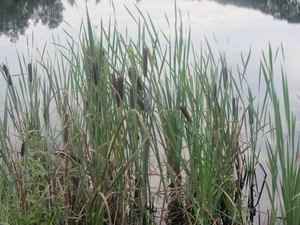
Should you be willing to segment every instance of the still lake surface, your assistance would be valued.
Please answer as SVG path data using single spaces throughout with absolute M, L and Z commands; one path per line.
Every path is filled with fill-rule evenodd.
M 190 1 L 176 0 L 177 7 L 181 10 L 183 26 L 187 28 L 191 26 L 192 35 L 191 39 L 196 49 L 200 51 L 201 45 L 205 46 L 206 37 L 216 55 L 220 49 L 226 52 L 227 62 L 234 72 L 237 65 L 242 66 L 241 53 L 246 57 L 251 48 L 251 56 L 247 72 L 248 83 L 255 90 L 258 83 L 259 63 L 264 50 L 267 54 L 269 43 L 274 51 L 282 45 L 285 53 L 285 62 L 284 66 L 288 77 L 291 103 L 291 108 L 300 117 L 300 111 L 298 95 L 300 94 L 300 1 L 282 1 L 279 6 L 272 1 L 257 1 L 257 4 L 240 1 L 238 5 L 235 1 Z M 15 32 L 0 30 L 0 63 L 8 65 L 11 75 L 19 74 L 19 64 L 17 56 L 17 52 L 28 60 L 28 55 L 38 58 L 36 51 L 28 54 L 28 42 L 31 50 L 32 40 L 34 36 L 34 47 L 42 52 L 45 46 L 50 56 L 55 56 L 55 50 L 52 39 L 59 40 L 62 45 L 67 44 L 66 38 L 70 40 L 70 36 L 76 41 L 80 40 L 79 34 L 81 22 L 85 20 L 86 8 L 87 8 L 95 30 L 98 31 L 102 20 L 104 29 L 108 28 L 109 19 L 115 17 L 121 34 L 130 36 L 134 39 L 137 35 L 137 27 L 125 7 L 126 6 L 133 15 L 138 15 L 137 6 L 145 15 L 149 14 L 155 26 L 168 34 L 170 30 L 165 15 L 169 20 L 171 25 L 175 21 L 174 6 L 174 1 L 148 0 L 137 1 L 127 0 L 114 0 L 114 10 L 111 1 L 107 0 L 98 1 L 90 0 L 86 3 L 82 0 L 77 0 L 76 4 L 71 0 L 55 0 L 55 7 L 46 7 L 36 16 L 28 16 L 28 23 L 20 23 L 21 31 L 25 34 L 18 37 Z M 277 62 L 275 74 L 278 80 L 278 87 L 280 90 L 280 81 L 281 77 L 280 63 L 284 63 L 281 56 Z M 2 99 L 5 92 L 6 83 L 3 77 L 0 77 L 0 93 Z M 268 207 L 267 195 L 264 195 L 261 201 L 261 211 L 265 211 Z M 7 17 L 0 16 L 1 29 L 5 27 L 3 20 Z M 266 162 L 266 156 L 261 154 L 261 161 Z M 43 15 L 48 17 L 43 20 Z

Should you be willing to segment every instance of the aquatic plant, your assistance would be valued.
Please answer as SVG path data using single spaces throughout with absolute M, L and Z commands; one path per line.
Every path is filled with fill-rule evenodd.
M 134 39 L 119 33 L 115 22 L 111 19 L 107 29 L 101 26 L 100 36 L 95 35 L 88 15 L 86 25 L 82 25 L 77 44 L 72 38 L 66 47 L 54 40 L 58 55 L 47 59 L 45 50 L 38 60 L 19 56 L 20 73 L 11 77 L 5 64 L 1 72 L 8 81 L 1 123 L 0 144 L 1 161 L 0 186 L 1 201 L 0 206 L 0 221 L 12 224 L 68 223 L 75 224 L 253 224 L 257 208 L 264 184 L 257 181 L 257 173 L 261 173 L 265 180 L 265 171 L 259 161 L 259 138 L 269 133 L 276 137 L 282 123 L 278 118 L 273 122 L 268 112 L 268 98 L 270 98 L 278 115 L 279 106 L 272 78 L 273 70 L 267 64 L 265 54 L 261 67 L 261 83 L 266 82 L 267 89 L 263 103 L 256 106 L 252 92 L 245 77 L 251 52 L 242 60 L 243 65 L 234 72 L 227 63 L 224 51 L 214 55 L 207 39 L 206 50 L 196 51 L 191 40 L 191 28 L 185 34 L 180 11 L 175 5 L 175 31 L 172 35 L 155 28 L 150 16 L 145 16 L 137 7 L 135 14 L 128 10 L 138 29 L 138 36 Z M 284 221 L 296 221 L 291 218 L 297 213 L 296 205 L 298 197 L 296 179 L 292 190 L 276 184 L 277 179 L 290 183 L 298 174 L 295 166 L 287 166 L 281 171 L 287 175 L 278 177 L 279 172 L 273 159 L 279 157 L 281 163 L 288 162 L 298 163 L 298 147 L 295 143 L 295 118 L 287 116 L 291 136 L 287 145 L 293 147 L 293 157 L 278 156 L 277 150 L 283 149 L 284 135 L 275 152 L 270 139 L 266 139 L 271 173 L 275 183 L 268 190 L 273 204 L 271 221 L 273 225 L 277 214 L 274 196 L 282 191 L 282 196 L 292 198 L 292 203 L 285 201 L 281 211 Z M 285 107 L 288 107 L 287 85 L 283 75 Z M 291 115 L 288 108 L 285 115 Z

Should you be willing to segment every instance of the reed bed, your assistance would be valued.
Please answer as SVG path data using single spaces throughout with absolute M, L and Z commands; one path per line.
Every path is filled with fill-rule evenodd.
M 250 55 L 242 56 L 243 68 L 238 68 L 238 74 L 234 74 L 227 63 L 225 54 L 220 51 L 218 55 L 213 54 L 207 39 L 207 50 L 196 51 L 191 41 L 191 28 L 185 34 L 180 11 L 175 5 L 175 28 L 173 36 L 155 28 L 150 16 L 145 16 L 136 8 L 139 19 L 128 9 L 128 13 L 137 24 L 138 36 L 133 39 L 119 33 L 113 18 L 106 29 L 101 26 L 100 36 L 95 35 L 89 17 L 80 32 L 78 44 L 70 39 L 66 47 L 54 40 L 58 55 L 47 59 L 45 50 L 41 54 L 41 58 L 34 60 L 19 55 L 20 74 L 11 77 L 7 65 L 3 64 L 1 72 L 7 83 L 1 120 L 0 147 L 1 160 L 0 211 L 0 224 L 213 224 L 255 224 L 255 218 L 267 174 L 259 161 L 260 147 L 264 136 L 269 159 L 268 163 L 272 182 L 267 189 L 273 207 L 265 224 L 275 224 L 280 216 L 282 224 L 297 224 L 299 213 L 299 181 L 298 177 L 299 145 L 296 129 L 296 117 L 290 112 L 286 76 L 282 71 L 283 95 L 286 121 L 281 120 L 279 102 L 273 79 L 273 62 L 271 46 L 268 59 L 264 53 L 260 67 L 260 84 L 265 84 L 264 102 L 257 104 L 245 77 Z M 283 127 L 282 123 L 287 123 L 287 135 Z M 257 180 L 257 173 L 264 177 L 261 181 Z M 278 209 L 275 202 L 278 196 L 280 204 Z M 270 112 L 269 104 L 274 107 Z

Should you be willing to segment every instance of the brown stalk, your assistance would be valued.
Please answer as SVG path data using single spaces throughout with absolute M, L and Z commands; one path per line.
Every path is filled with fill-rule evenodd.
M 74 162 L 77 163 L 81 163 L 81 160 L 75 156 L 69 153 L 65 153 L 63 150 L 59 150 L 55 152 L 57 154 L 62 157 L 66 157 L 70 159 Z

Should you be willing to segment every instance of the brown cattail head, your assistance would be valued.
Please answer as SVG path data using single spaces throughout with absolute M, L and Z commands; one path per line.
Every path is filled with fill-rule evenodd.
M 131 80 L 132 80 L 132 76 L 133 70 L 131 67 L 128 69 L 128 75 L 130 79 Z
M 133 68 L 129 68 L 128 73 L 128 75 L 130 79 L 132 86 L 134 83 L 135 82 L 136 82 L 138 91 L 142 91 L 143 86 L 141 81 L 136 72 Z
M 215 82 L 214 91 L 214 98 L 217 99 L 217 84 Z
M 63 139 L 64 143 L 68 143 L 67 142 L 69 138 L 69 133 L 68 129 L 69 125 L 69 117 L 67 113 L 63 115 L 65 116 L 64 117 L 63 121 L 64 120 L 63 122 L 65 127 L 63 133 Z
M 137 100 L 137 104 L 141 107 L 139 108 L 144 111 L 144 101 L 143 103 L 142 99 L 138 98 Z
M 222 68 L 221 74 L 222 73 L 223 78 L 223 82 L 224 88 L 226 88 L 228 80 L 228 72 L 226 67 L 224 65 Z
M 232 97 L 232 116 L 236 116 L 235 115 L 236 108 L 235 97 Z
M 93 74 L 93 70 L 91 60 L 91 58 L 88 51 L 86 49 L 85 51 L 85 58 L 88 71 L 89 75 L 88 77 L 89 77 Z M 90 82 L 90 80 L 92 78 L 88 78 Z
M 26 142 L 23 142 L 21 146 L 21 153 L 20 151 L 21 156 L 24 156 L 26 148 Z
M 6 65 L 4 63 L 3 65 L 3 69 L 5 73 L 7 80 L 8 84 L 11 85 L 12 85 L 12 82 L 10 74 Z
M 131 108 L 134 108 L 134 104 L 135 106 L 134 102 L 134 98 L 133 87 L 130 87 L 130 96 Z
M 120 76 L 118 77 L 117 86 L 117 93 L 118 91 L 117 96 L 117 102 L 119 108 L 120 106 L 120 101 L 123 100 L 123 84 L 124 80 L 122 76 Z
M 249 122 L 250 125 L 253 125 L 254 121 L 254 119 L 251 107 L 249 106 L 248 108 Z
M 93 64 L 93 80 L 95 85 L 97 86 L 98 85 L 99 77 L 99 69 L 98 64 L 99 63 L 95 62 Z
M 142 83 L 139 77 L 137 77 L 137 85 L 138 91 L 142 91 L 143 88 Z
M 180 108 L 181 111 L 184 116 L 186 117 L 187 121 L 191 122 L 192 121 L 190 116 L 187 110 L 184 106 L 181 105 Z
M 147 61 L 148 54 L 147 56 L 148 51 L 146 47 L 144 47 L 143 50 L 143 73 L 144 77 L 147 77 L 147 72 L 148 64 L 147 66 L 148 60 Z
M 112 80 L 112 84 L 115 90 L 119 89 L 117 88 L 118 84 L 117 80 L 114 74 L 111 74 Z
M 144 90 L 143 89 L 143 85 L 141 80 L 138 76 L 136 81 L 138 89 L 140 91 Z
M 32 64 L 30 63 L 28 63 L 28 80 L 31 84 L 32 80 Z

